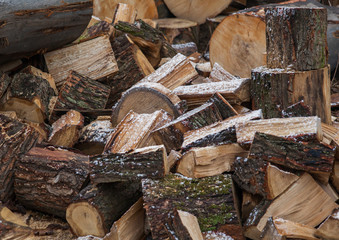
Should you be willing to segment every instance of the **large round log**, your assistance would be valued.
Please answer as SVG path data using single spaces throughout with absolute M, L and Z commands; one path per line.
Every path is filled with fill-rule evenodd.
M 6 62 L 16 58 L 30 57 L 35 54 L 58 48 L 75 40 L 83 31 L 86 27 L 92 15 L 92 0 L 66 0 L 62 1 L 56 0 L 41 1 L 31 0 L 7 0 L 0 2 L 0 63 Z

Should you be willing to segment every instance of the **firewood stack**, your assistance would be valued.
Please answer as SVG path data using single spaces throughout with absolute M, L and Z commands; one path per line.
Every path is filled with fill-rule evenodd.
M 326 31 L 328 10 L 313 1 L 276 4 L 244 10 L 225 17 L 215 16 L 229 5 L 229 1 L 182 1 L 139 1 L 93 0 L 93 15 L 87 27 L 77 39 L 69 36 L 55 48 L 44 44 L 38 50 L 30 43 L 25 60 L 12 60 L 24 56 L 23 52 L 12 53 L 1 29 L 10 21 L 42 13 L 54 19 L 54 15 L 73 11 L 78 18 L 88 7 L 88 3 L 68 5 L 17 13 L 15 18 L 0 22 L 0 62 L 8 62 L 0 68 L 0 239 L 45 239 L 46 235 L 53 239 L 139 240 L 144 239 L 207 239 L 338 239 L 339 163 L 337 151 L 339 144 L 339 129 L 332 125 L 330 102 L 330 85 Z M 230 34 L 230 24 L 252 22 Z M 245 5 L 244 1 L 234 1 L 229 9 Z M 187 19 L 167 19 L 170 11 L 178 17 Z M 211 62 L 207 56 L 209 38 Z

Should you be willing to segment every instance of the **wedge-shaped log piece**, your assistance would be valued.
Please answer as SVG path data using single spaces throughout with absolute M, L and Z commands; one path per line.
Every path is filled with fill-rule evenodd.
M 197 217 L 201 230 L 206 231 L 216 228 L 221 225 L 226 224 L 239 225 L 237 214 L 233 202 L 232 181 L 230 175 L 220 175 L 212 177 L 208 177 L 199 179 L 192 179 L 176 175 L 168 175 L 162 180 L 156 180 L 146 179 L 142 180 L 142 188 L 143 192 L 144 206 L 149 223 L 153 239 L 166 239 L 167 234 L 164 225 L 159 223 L 165 223 L 168 219 L 168 214 L 172 212 L 174 208 L 179 208 L 183 211 L 189 212 Z
M 80 131 L 84 124 L 84 118 L 79 112 L 72 110 L 71 110 L 61 117 L 60 119 L 53 123 L 52 128 L 53 129 L 48 140 L 49 143 L 53 145 L 67 147 L 73 147 L 73 146 L 78 140 L 80 136 Z
M 113 108 L 112 111 L 112 123 L 114 127 L 128 114 L 130 110 L 140 114 L 145 113 L 149 113 L 149 114 L 162 109 L 167 112 L 175 118 L 179 116 L 183 112 L 181 100 L 167 88 L 158 83 L 148 83 L 138 84 L 131 88 L 123 94 L 121 98 Z
M 315 236 L 320 238 L 323 239 L 338 240 L 339 238 L 338 234 L 339 230 L 339 209 L 337 208 L 338 209 L 334 209 L 331 215 L 329 215 L 327 219 L 321 224 L 315 232 Z
M 310 106 L 305 103 L 304 100 L 302 100 L 298 102 L 289 106 L 284 110 L 282 111 L 282 115 L 284 118 L 295 117 L 307 117 L 312 116 Z
M 331 125 L 325 124 L 326 123 L 321 123 L 322 133 L 323 131 L 323 137 L 322 142 L 329 144 L 333 143 L 335 146 L 339 146 L 339 129 Z
M 260 120 L 256 121 L 240 122 L 236 125 L 237 141 L 240 145 L 244 145 L 248 146 L 252 143 L 254 136 L 256 132 L 260 132 L 270 134 L 292 140 L 299 141 L 306 141 L 317 140 L 321 141 L 323 137 L 320 120 L 318 117 L 297 117 L 295 118 L 289 118 L 283 119 L 281 118 Z
M 224 120 L 228 118 L 239 114 L 221 94 L 217 92 L 217 93 L 212 96 L 209 100 L 209 102 L 213 102 L 216 106 L 220 113 L 223 119 Z
M 80 74 L 95 80 L 102 79 L 111 76 L 117 72 L 118 68 L 110 42 L 107 36 L 102 36 L 89 41 L 67 47 L 44 54 L 49 73 L 53 76 L 57 87 L 61 87 L 68 76 L 70 70 L 76 71 Z
M 295 222 L 306 225 L 310 227 L 314 227 L 321 223 L 333 210 L 339 206 L 331 199 L 331 198 L 317 183 L 308 173 L 304 173 L 295 183 L 282 194 L 271 202 L 267 200 L 258 205 L 251 213 L 244 226 L 245 228 L 245 236 L 254 239 L 259 239 L 260 235 L 266 224 L 269 217 L 273 216 L 278 217 Z
M 0 238 L 5 240 L 14 239 L 21 240 L 34 238 L 34 234 L 33 229 L 32 229 L 26 225 L 18 216 L 6 207 L 2 206 L 0 206 L 1 210 L 0 211 Z
M 321 181 L 327 183 L 333 168 L 335 152 L 335 148 L 318 142 L 296 142 L 272 135 L 258 132 L 255 135 L 250 151 L 249 157 L 258 161 L 262 160 L 269 161 L 273 163 L 293 169 L 305 171 L 310 173 L 319 174 L 322 176 Z
M 198 178 L 210 176 L 214 176 L 220 174 L 224 172 L 229 172 L 234 170 L 233 165 L 236 157 L 245 157 L 248 155 L 248 151 L 245 150 L 235 143 L 236 144 L 228 144 L 217 146 L 213 146 L 197 148 L 193 148 L 184 154 L 180 160 L 177 168 L 177 172 L 182 174 L 187 177 Z
M 237 80 L 238 78 L 233 75 L 227 71 L 217 62 L 213 65 L 213 67 L 209 78 L 213 80 L 214 82 L 227 81 Z
M 74 197 L 78 194 L 85 183 L 89 173 L 89 160 L 88 156 L 68 151 L 63 149 L 51 148 L 43 148 L 35 147 L 18 159 L 16 166 L 14 188 L 16 196 L 19 202 L 26 207 L 65 218 L 66 209 Z
M 108 233 L 114 221 L 118 220 L 140 197 L 140 183 L 118 182 L 116 183 L 109 183 L 99 184 L 95 186 L 89 185 L 81 191 L 71 204 L 67 207 L 66 218 L 73 232 L 77 236 L 84 236 L 91 235 L 99 237 L 104 237 L 106 233 Z
M 96 16 L 92 16 L 92 17 L 86 28 L 82 34 L 73 42 L 73 44 L 77 44 L 96 38 L 96 37 L 108 35 L 109 36 L 113 33 L 114 29 L 112 25 L 111 26 L 111 21 L 107 19 L 101 21 L 100 19 L 95 17 Z
M 182 150 L 186 151 L 193 147 L 201 147 L 226 144 L 229 143 L 235 143 L 236 139 L 235 124 L 249 121 L 254 119 L 258 119 L 262 118 L 261 110 L 255 111 L 231 117 L 221 122 L 216 123 L 199 129 L 186 132 L 184 136 L 184 141 L 182 145 Z
M 144 236 L 145 211 L 143 208 L 143 201 L 141 197 L 137 202 L 130 207 L 119 220 L 115 221 L 110 231 L 102 240 L 135 240 L 142 239 Z
M 252 194 L 258 194 L 262 196 L 267 199 L 274 199 L 282 193 L 292 184 L 299 179 L 298 175 L 288 172 L 284 171 L 278 167 L 272 164 L 267 162 L 260 159 L 244 158 L 238 157 L 234 163 L 234 169 L 233 180 L 243 189 Z
M 198 73 L 193 66 L 190 61 L 190 59 L 183 55 L 179 53 L 177 55 L 157 69 L 155 72 L 149 75 L 139 82 L 152 82 L 159 83 L 171 90 L 173 90 L 178 87 L 185 84 L 198 76 Z
M 132 23 L 134 23 L 135 20 L 138 12 L 133 4 L 128 4 L 120 2 L 121 3 L 118 3 L 115 9 L 115 11 L 113 19 L 113 24 L 115 24 L 119 22 L 120 21 Z
M 12 80 L 12 78 L 11 78 L 6 74 L 1 71 L 0 72 L 0 100 L 5 93 L 6 93 L 7 89 L 10 84 Z
M 176 87 L 173 91 L 179 98 L 187 101 L 188 108 L 192 108 L 194 106 L 200 106 L 205 102 L 214 94 L 218 92 L 227 100 L 232 103 L 239 103 L 249 101 L 250 99 L 249 85 L 250 81 L 249 79 L 236 79 L 231 81 L 215 82 L 198 84 L 194 85 Z
M 152 145 L 156 145 L 154 140 L 151 135 L 151 132 L 155 129 L 171 121 L 172 119 L 167 113 L 162 110 L 155 112 L 151 114 L 138 114 L 132 111 L 118 124 L 110 138 L 107 142 L 104 151 L 106 153 L 122 153 L 130 151 L 135 149 Z
M 90 158 L 90 178 L 93 184 L 125 181 L 133 181 L 140 180 L 144 178 L 156 179 L 163 178 L 168 167 L 166 151 L 163 145 L 159 146 L 153 146 L 140 148 L 128 153 L 117 153 L 113 154 L 97 155 Z
M 110 92 L 110 88 L 103 84 L 93 80 L 87 77 L 85 77 L 74 71 L 71 71 L 68 76 L 65 82 L 62 86 L 60 90 L 58 98 L 54 107 L 56 109 L 64 109 L 83 110 L 100 109 L 104 109 L 108 100 Z
M 1 163 L 0 172 L 0 200 L 5 202 L 13 196 L 13 179 L 15 162 L 19 158 L 33 147 L 37 141 L 39 136 L 37 132 L 31 127 L 18 121 L 0 114 L 0 165 Z
M 317 240 L 320 238 L 315 237 L 314 234 L 316 232 L 316 228 L 310 227 L 306 225 L 283 219 L 278 217 L 270 217 L 267 221 L 266 225 L 261 235 L 261 239 L 266 240 L 271 240 L 273 236 L 275 240 L 297 239 L 306 240 Z

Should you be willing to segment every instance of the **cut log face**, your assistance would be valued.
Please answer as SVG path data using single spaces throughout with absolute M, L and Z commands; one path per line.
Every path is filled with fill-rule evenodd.
M 150 114 L 158 110 L 164 110 L 175 118 L 181 114 L 180 104 L 181 100 L 174 94 L 170 90 L 158 83 L 144 83 L 142 84 L 138 84 L 130 89 L 124 93 L 118 103 L 114 106 L 112 114 L 112 125 L 115 126 L 128 114 L 130 110 L 140 114 L 146 113 Z
M 214 176 L 220 174 L 224 172 L 229 172 L 234 170 L 233 163 L 237 157 L 243 157 L 247 156 L 248 152 L 240 147 L 238 144 L 225 144 L 227 145 L 214 146 L 198 148 L 193 148 L 184 154 L 180 160 L 178 165 L 177 172 L 182 174 L 185 176 L 193 178 L 199 178 L 209 176 Z
M 210 56 L 211 64 L 219 63 L 222 67 L 233 75 L 248 79 L 251 75 L 251 71 L 253 68 L 265 65 L 266 42 L 264 17 L 254 13 L 253 14 L 249 13 L 241 13 L 228 16 L 218 25 L 213 34 L 210 41 Z
M 304 141 L 317 140 L 322 141 L 323 137 L 320 120 L 318 117 L 295 117 L 297 118 L 292 118 L 280 119 L 282 118 L 260 120 L 256 121 L 240 122 L 236 125 L 237 141 L 240 145 L 248 145 L 252 143 L 256 131 L 277 136 L 292 140 L 295 139 L 295 141 Z M 283 125 L 285 127 L 280 127 Z
M 76 71 L 80 74 L 95 80 L 104 79 L 115 74 L 118 70 L 118 68 L 110 42 L 107 36 L 95 38 L 95 39 L 57 50 L 44 54 L 47 66 L 50 73 L 54 78 L 57 87 L 61 87 L 68 76 L 70 70 Z
M 323 239 L 327 239 L 336 240 L 338 239 L 339 223 L 339 217 L 338 219 L 339 213 L 339 209 L 337 208 L 338 209 L 334 209 L 332 213 L 319 227 L 315 232 L 315 236 L 320 238 Z
M 304 71 L 323 68 L 327 66 L 328 53 L 327 50 L 327 39 L 326 35 L 327 29 L 327 13 L 326 9 L 310 5 L 312 6 L 296 7 L 278 6 L 265 8 L 267 45 L 267 64 L 268 68 L 286 68 L 290 65 L 294 69 L 300 71 Z M 285 36 L 280 38 L 276 38 L 280 35 Z
M 168 219 L 168 215 L 175 208 L 192 213 L 197 217 L 201 230 L 206 231 L 213 229 L 222 224 L 238 224 L 238 218 L 234 207 L 232 189 L 232 181 L 230 175 L 222 175 L 197 179 L 184 178 L 179 175 L 170 175 L 161 180 L 154 180 L 146 179 L 142 180 L 144 206 L 146 210 L 146 214 L 149 221 L 153 239 L 166 239 L 167 234 L 164 225 L 159 222 L 165 223 Z
M 18 159 L 16 166 L 15 177 L 15 193 L 18 200 L 24 206 L 61 217 L 65 217 L 67 206 L 71 203 L 73 198 L 79 193 L 85 182 L 89 173 L 89 163 L 88 156 L 83 155 L 64 150 L 60 150 L 55 148 L 36 148 L 31 149 L 30 151 Z
M 171 0 L 164 0 L 166 4 L 169 9 L 176 17 L 186 19 L 197 22 L 200 24 L 205 22 L 208 17 L 214 17 L 223 11 L 223 10 L 232 2 L 228 0 L 224 1 L 216 0 L 218 1 L 211 0 L 213 1 L 195 0 L 192 1 L 188 0 L 181 0 L 177 1 Z

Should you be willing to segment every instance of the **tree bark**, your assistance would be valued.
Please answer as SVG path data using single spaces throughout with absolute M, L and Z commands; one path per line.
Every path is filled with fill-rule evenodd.
M 12 80 L 12 78 L 11 78 L 6 74 L 0 71 L 0 100 L 6 92 L 8 87 L 10 84 Z
M 228 118 L 239 114 L 237 112 L 229 103 L 220 93 L 216 93 L 208 100 L 211 102 L 213 102 L 220 113 L 222 117 L 222 120 L 224 120 Z

